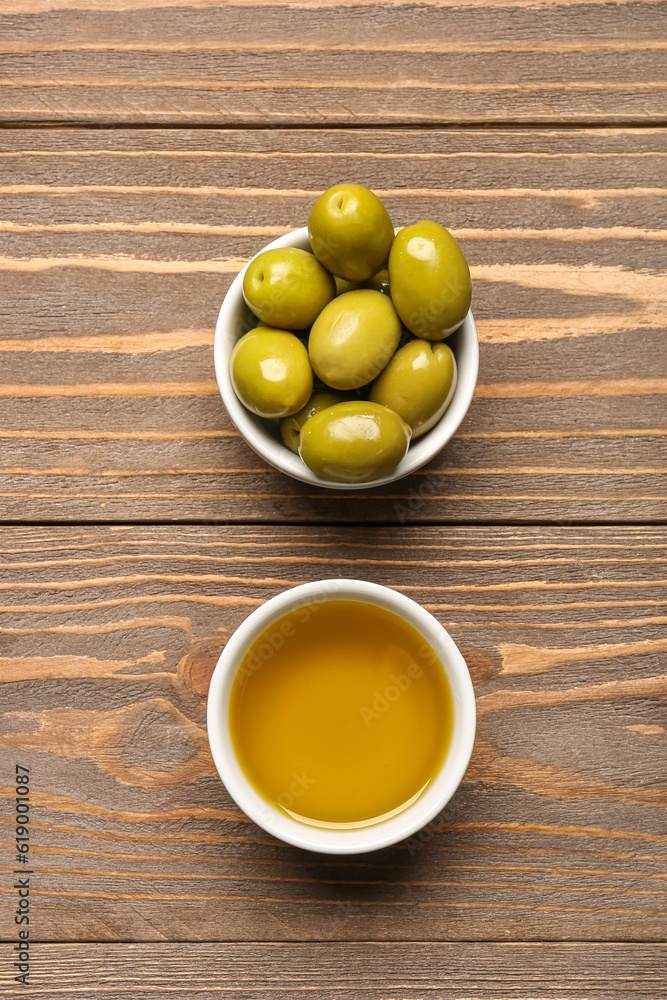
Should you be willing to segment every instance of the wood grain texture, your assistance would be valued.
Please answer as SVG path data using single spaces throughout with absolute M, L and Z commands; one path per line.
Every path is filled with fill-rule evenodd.
M 437 2 L 376 4 L 370 0 L 214 2 L 102 0 L 3 0 L 0 24 L 0 120 L 105 123 L 249 125 L 262 127 L 280 124 L 430 124 L 486 122 L 664 122 L 667 112 L 664 54 L 667 43 L 666 3 L 619 0 L 613 3 L 531 0 Z
M 0 140 L 0 355 L 3 363 L 0 390 L 0 508 L 4 519 L 119 520 L 199 519 L 275 521 L 602 520 L 663 520 L 667 515 L 665 484 L 666 295 L 664 206 L 666 131 L 658 129 L 565 132 L 191 131 L 88 132 L 79 130 L 5 131 Z M 218 306 L 235 272 L 271 238 L 302 224 L 316 194 L 342 177 L 364 182 L 382 194 L 398 224 L 433 215 L 454 230 L 470 260 L 474 277 L 474 308 L 481 340 L 481 365 L 476 397 L 458 435 L 428 469 L 387 489 L 352 494 L 310 489 L 270 470 L 239 438 L 224 411 L 214 382 L 211 345 Z
M 414 1000 L 500 1000 L 517 994 L 554 1000 L 618 1000 L 631 996 L 637 1000 L 656 1000 L 667 992 L 667 972 L 663 947 L 647 945 L 463 943 L 449 944 L 372 944 L 225 944 L 207 944 L 39 945 L 35 948 L 30 996 L 49 998 L 67 991 L 83 1000 L 123 1000 L 132 990 L 148 1000 L 157 1000 L 176 995 L 212 1000 L 236 1000 L 240 994 L 263 1000 L 314 995 L 320 1000 L 352 1000 L 361 996 L 370 1000 L 383 1000 L 397 996 Z M 0 996 L 23 996 L 28 991 L 16 983 L 0 987 Z
M 15 761 L 32 768 L 35 937 L 41 941 L 186 940 L 664 940 L 667 866 L 667 691 L 665 631 L 667 532 L 653 528 L 301 528 L 192 527 L 3 529 L 0 535 L 0 754 L 3 795 L 9 799 Z M 479 729 L 473 757 L 463 785 L 447 808 L 421 835 L 395 848 L 356 858 L 320 857 L 283 845 L 257 829 L 235 806 L 215 774 L 205 735 L 205 700 L 210 673 L 229 635 L 254 607 L 284 588 L 302 581 L 343 576 L 369 579 L 396 587 L 431 610 L 464 651 L 476 687 Z M 1 937 L 13 940 L 9 812 L 2 808 Z

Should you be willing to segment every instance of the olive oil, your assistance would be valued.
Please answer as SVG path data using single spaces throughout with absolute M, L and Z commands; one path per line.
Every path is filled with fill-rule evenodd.
M 248 779 L 264 798 L 299 821 L 323 827 L 354 827 L 370 825 L 403 811 L 426 790 L 443 762 L 451 737 L 453 718 L 452 696 L 445 672 L 434 651 L 417 631 L 392 612 L 360 601 L 329 600 L 301 607 L 274 622 L 253 643 L 238 668 L 230 698 L 230 727 L 236 755 Z

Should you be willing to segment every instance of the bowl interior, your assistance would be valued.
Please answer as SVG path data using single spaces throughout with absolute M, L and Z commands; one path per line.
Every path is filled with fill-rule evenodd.
M 385 485 L 410 474 L 420 468 L 433 458 L 451 438 L 463 419 L 473 397 L 478 368 L 478 343 L 474 319 L 470 311 L 459 329 L 447 339 L 457 362 L 457 385 L 448 409 L 433 428 L 412 443 L 405 457 L 389 475 L 368 483 L 352 484 L 334 483 L 323 479 L 311 472 L 298 456 L 285 447 L 280 437 L 278 421 L 267 421 L 252 414 L 239 401 L 232 387 L 229 371 L 229 358 L 235 342 L 256 323 L 243 299 L 242 285 L 247 264 L 232 283 L 222 304 L 215 331 L 214 353 L 216 376 L 223 401 L 234 424 L 253 450 L 274 467 L 298 480 L 330 489 L 345 490 L 363 489 Z M 303 227 L 284 235 L 263 248 L 260 253 L 270 248 L 288 246 L 310 251 L 307 228 Z
M 207 711 L 209 740 L 216 767 L 229 793 L 248 816 L 271 834 L 295 846 L 324 853 L 359 853 L 385 847 L 411 836 L 439 813 L 459 785 L 469 761 L 475 733 L 475 698 L 466 664 L 451 637 L 428 612 L 403 595 L 380 585 L 352 580 L 329 580 L 298 586 L 275 597 L 251 614 L 233 635 L 219 659 L 210 686 Z M 295 608 L 322 600 L 349 600 L 370 603 L 395 613 L 412 625 L 434 649 L 446 672 L 454 704 L 454 724 L 449 749 L 438 774 L 418 800 L 398 815 L 373 825 L 348 829 L 325 829 L 298 822 L 266 801 L 247 779 L 235 755 L 229 725 L 229 701 L 234 677 L 248 647 L 271 624 Z

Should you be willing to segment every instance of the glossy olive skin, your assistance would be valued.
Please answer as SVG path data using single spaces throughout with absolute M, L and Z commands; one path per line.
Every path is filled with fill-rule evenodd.
M 455 330 L 463 321 L 471 304 L 471 281 L 469 267 L 457 242 L 445 228 L 433 221 L 423 220 L 398 232 L 391 249 L 388 267 L 392 298 L 396 309 L 405 326 L 418 337 L 434 341 L 441 340 Z
M 329 387 L 346 390 L 358 388 L 372 381 L 385 366 L 398 346 L 401 332 L 401 324 L 390 298 L 375 290 L 359 289 L 339 296 L 324 308 L 311 328 L 308 345 L 311 364 L 316 375 Z
M 264 324 L 283 329 L 296 330 L 309 328 L 321 310 L 337 294 L 333 277 L 317 260 L 311 253 L 295 248 L 276 248 L 260 254 L 249 264 L 243 280 L 243 293 L 246 303 Z
M 338 404 L 321 411 L 305 423 L 301 431 L 299 453 L 306 466 L 319 476 L 330 481 L 345 483 L 358 483 L 374 481 L 390 473 L 406 454 L 411 438 L 410 428 L 395 412 L 377 403 L 358 400 Z
M 385 267 L 366 281 L 364 283 L 364 287 L 373 289 L 381 292 L 385 294 L 390 294 L 388 268 Z
M 250 411 L 261 417 L 270 418 L 281 418 L 297 412 L 306 404 L 311 395 L 313 382 L 312 371 L 305 346 L 294 334 L 286 330 L 272 329 L 260 326 L 247 333 L 235 345 L 230 356 L 230 372 L 232 384 L 239 399 Z
M 369 395 L 370 400 L 389 407 L 399 414 L 412 430 L 413 438 L 417 438 L 433 427 L 444 413 L 451 400 L 456 384 L 456 362 L 449 345 L 423 340 L 413 340 L 398 350 L 374 383 Z
M 316 389 L 312 394 L 309 400 L 303 408 L 297 412 L 280 420 L 281 435 L 284 442 L 294 453 L 298 453 L 300 434 L 302 426 L 314 415 L 324 409 L 352 398 L 353 394 L 329 389 Z
M 365 281 L 386 265 L 394 234 L 393 225 L 386 209 L 378 197 L 367 188 L 356 184 L 339 184 L 326 190 L 314 204 L 309 214 L 308 231 L 313 251 L 318 260 L 333 274 L 351 281 Z

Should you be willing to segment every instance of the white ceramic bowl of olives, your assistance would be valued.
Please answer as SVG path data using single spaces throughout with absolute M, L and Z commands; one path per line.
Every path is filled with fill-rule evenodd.
M 411 474 L 429 462 L 451 439 L 466 414 L 474 393 L 478 368 L 478 340 L 470 305 L 470 281 L 466 261 L 450 234 L 436 223 L 422 222 L 395 232 L 378 198 L 355 185 L 340 185 L 323 194 L 312 209 L 308 226 L 288 233 L 264 247 L 235 277 L 221 306 L 215 330 L 214 355 L 216 376 L 222 399 L 236 428 L 252 449 L 274 468 L 302 482 L 330 489 L 347 490 L 383 486 Z M 347 248 L 344 235 L 335 232 L 335 216 L 345 194 L 354 207 L 355 188 L 372 214 L 352 235 L 357 244 Z M 447 263 L 454 254 L 454 273 L 437 271 L 439 241 L 443 241 Z M 383 270 L 389 246 L 389 279 Z M 333 210 L 334 227 L 326 226 Z

